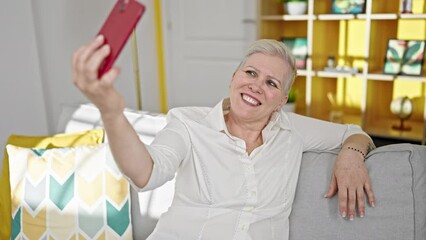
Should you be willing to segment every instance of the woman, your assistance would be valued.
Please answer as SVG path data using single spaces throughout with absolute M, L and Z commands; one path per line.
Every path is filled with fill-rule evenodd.
M 99 80 L 97 76 L 97 69 L 109 52 L 109 47 L 102 44 L 103 40 L 101 36 L 76 51 L 73 57 L 73 80 L 77 87 L 99 108 L 113 154 L 117 163 L 134 187 L 141 191 L 153 189 L 174 177 L 177 171 L 175 196 L 172 205 L 167 213 L 163 214 L 149 239 L 288 239 L 289 219 L 303 151 L 341 149 L 336 161 L 330 187 L 324 197 L 332 197 L 338 190 L 340 215 L 353 221 L 357 207 L 360 218 L 365 215 L 364 190 L 367 195 L 370 204 L 374 206 L 374 196 L 364 160 L 365 156 L 374 146 L 370 138 L 357 126 L 331 123 L 281 111 L 281 107 L 286 103 L 288 93 L 296 74 L 294 59 L 282 43 L 274 40 L 257 40 L 249 49 L 246 56 L 232 76 L 229 99 L 224 99 L 213 108 L 191 107 L 171 109 L 168 114 L 168 123 L 150 146 L 144 146 L 123 114 L 125 102 L 112 85 L 120 72 L 115 66 Z

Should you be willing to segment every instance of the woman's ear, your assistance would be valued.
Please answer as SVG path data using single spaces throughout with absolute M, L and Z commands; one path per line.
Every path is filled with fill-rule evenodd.
M 286 104 L 288 100 L 288 96 L 284 96 L 281 100 L 279 106 L 279 108 L 281 108 Z

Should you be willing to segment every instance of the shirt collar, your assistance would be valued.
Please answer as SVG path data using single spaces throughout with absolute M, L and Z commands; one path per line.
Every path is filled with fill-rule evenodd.
M 290 123 L 288 115 L 289 113 L 281 109 L 281 110 L 272 114 L 270 121 L 267 126 L 271 125 L 271 128 L 275 126 L 279 127 L 279 128 L 287 130 L 291 130 L 290 125 Z
M 225 98 L 220 101 L 217 105 L 213 107 L 209 113 L 205 116 L 202 122 L 209 127 L 218 131 L 226 131 L 227 127 L 225 122 L 224 115 L 228 113 L 230 109 L 230 98 Z M 277 112 L 274 112 L 271 117 L 270 121 L 266 127 L 267 128 L 271 129 L 276 126 L 282 129 L 290 130 L 290 124 L 287 112 L 281 110 Z
M 227 128 L 225 122 L 224 115 L 229 109 L 230 108 L 229 99 L 223 99 L 217 104 L 211 110 L 204 118 L 202 121 L 203 124 L 210 127 L 211 128 L 218 131 L 225 131 Z

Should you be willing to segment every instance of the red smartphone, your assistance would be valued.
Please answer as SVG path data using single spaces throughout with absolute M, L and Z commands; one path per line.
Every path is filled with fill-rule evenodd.
M 101 65 L 98 70 L 98 78 L 101 78 L 104 73 L 110 70 L 137 24 L 144 13 L 145 9 L 144 5 L 135 0 L 117 0 L 117 1 L 104 23 L 99 32 L 98 35 L 104 35 L 104 44 L 109 44 L 111 50 L 109 55 L 105 59 Z

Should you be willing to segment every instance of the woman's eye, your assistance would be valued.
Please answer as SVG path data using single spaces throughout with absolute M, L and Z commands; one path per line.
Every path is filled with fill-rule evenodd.
M 272 80 L 268 80 L 267 83 L 267 84 L 276 88 L 278 88 L 277 84 Z
M 248 70 L 246 71 L 247 75 L 248 75 L 252 77 L 255 77 L 256 76 L 256 72 L 255 72 L 251 70 Z

